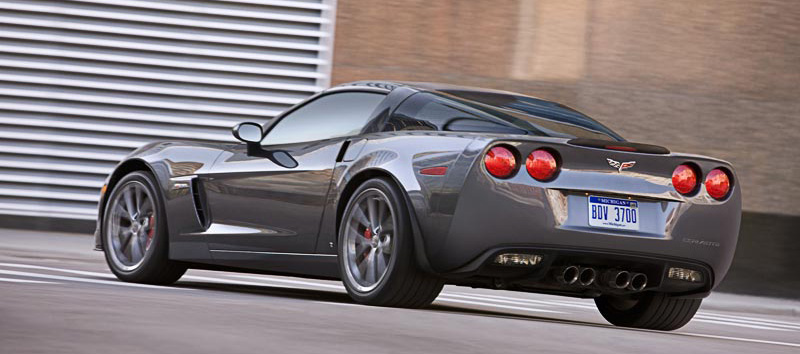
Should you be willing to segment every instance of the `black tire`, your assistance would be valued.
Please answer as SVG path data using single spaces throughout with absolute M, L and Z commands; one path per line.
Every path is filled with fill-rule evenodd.
M 187 267 L 179 262 L 169 260 L 168 255 L 169 242 L 166 215 L 164 208 L 164 198 L 160 190 L 155 184 L 156 178 L 148 171 L 135 171 L 123 177 L 115 186 L 108 199 L 103 215 L 103 223 L 101 229 L 105 258 L 110 269 L 118 279 L 127 282 L 163 285 L 173 284 L 186 272 Z M 145 250 L 142 262 L 133 269 L 126 270 L 117 265 L 112 258 L 113 247 L 110 243 L 108 234 L 112 202 L 122 193 L 125 186 L 137 182 L 144 186 L 155 199 L 153 212 L 155 229 L 149 247 Z
M 596 306 L 604 318 L 609 322 L 618 326 L 646 329 L 669 331 L 681 328 L 691 320 L 697 311 L 702 301 L 701 299 L 685 299 L 670 297 L 666 294 L 654 292 L 646 292 L 628 296 L 617 296 L 605 295 L 595 298 Z
M 440 292 L 444 284 L 443 280 L 419 269 L 414 252 L 414 247 L 410 219 L 403 194 L 389 178 L 373 178 L 360 185 L 352 195 L 342 216 L 341 224 L 338 237 L 338 257 L 341 276 L 348 293 L 354 301 L 367 305 L 410 308 L 422 308 L 433 302 Z M 393 235 L 394 239 L 393 250 L 385 273 L 374 288 L 365 292 L 359 291 L 347 274 L 345 253 L 347 247 L 344 235 L 346 229 L 345 224 L 358 197 L 367 191 L 375 189 L 381 191 L 387 198 L 394 212 L 395 220 Z

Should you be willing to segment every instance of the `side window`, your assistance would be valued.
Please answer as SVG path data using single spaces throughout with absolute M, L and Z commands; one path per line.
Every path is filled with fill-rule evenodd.
M 483 120 L 462 108 L 458 107 L 454 104 L 429 93 L 417 93 L 406 100 L 397 108 L 393 114 L 386 122 L 382 131 L 436 130 L 446 130 L 449 124 L 466 121 Z
M 281 119 L 267 134 L 261 144 L 268 145 L 285 144 L 321 140 L 358 134 L 364 127 L 379 103 L 385 98 L 385 94 L 362 92 L 344 92 L 326 95 L 309 102 Z

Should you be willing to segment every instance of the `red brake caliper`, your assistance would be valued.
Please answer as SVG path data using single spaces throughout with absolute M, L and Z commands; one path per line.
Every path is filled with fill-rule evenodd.
M 147 236 L 146 247 L 147 248 L 148 248 L 153 238 L 154 234 L 155 227 L 154 226 L 154 215 L 149 216 L 149 222 L 148 224 L 149 228 Z
M 373 236 L 372 232 L 369 227 L 366 227 L 365 231 L 364 232 L 364 236 L 368 241 L 371 240 L 372 236 Z M 364 258 L 366 258 L 368 255 L 370 251 L 368 249 L 366 250 L 365 250 L 362 256 Z

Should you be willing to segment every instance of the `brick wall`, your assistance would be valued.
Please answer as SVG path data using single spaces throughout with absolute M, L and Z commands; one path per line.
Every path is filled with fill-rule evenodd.
M 389 79 L 445 82 L 510 90 L 563 102 L 595 117 L 630 140 L 664 145 L 675 151 L 705 154 L 731 161 L 739 174 L 746 211 L 800 216 L 800 183 L 794 181 L 800 170 L 800 22 L 800 8 L 795 1 L 728 1 L 692 0 L 657 1 L 591 0 L 401 1 L 339 0 L 333 67 L 333 84 L 364 79 Z

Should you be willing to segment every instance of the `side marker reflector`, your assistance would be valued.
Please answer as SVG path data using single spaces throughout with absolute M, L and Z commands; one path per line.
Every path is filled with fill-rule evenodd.
M 419 173 L 423 175 L 431 175 L 438 176 L 445 175 L 447 171 L 448 168 L 444 166 L 438 166 L 440 167 L 435 167 L 425 168 L 420 170 Z

